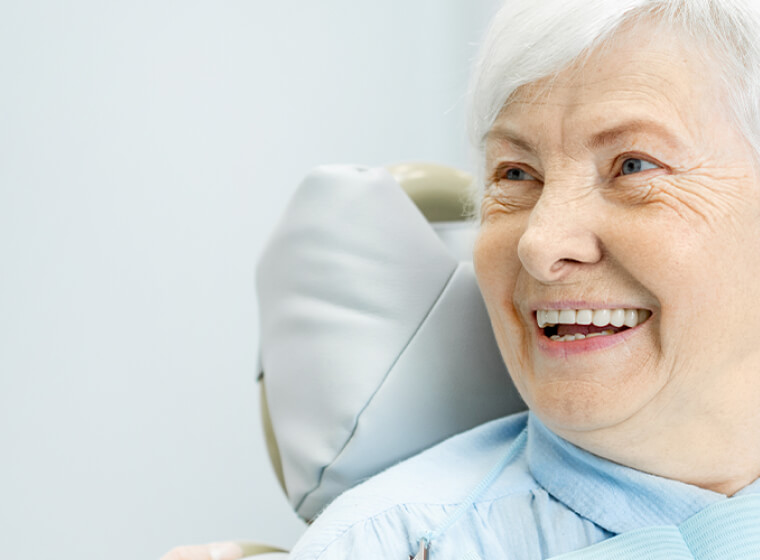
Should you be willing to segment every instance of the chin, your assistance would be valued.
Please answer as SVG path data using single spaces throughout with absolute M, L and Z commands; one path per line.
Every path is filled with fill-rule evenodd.
M 612 427 L 624 422 L 638 411 L 642 407 L 641 399 L 624 390 L 612 391 L 598 384 L 577 382 L 550 383 L 549 385 L 536 388 L 524 397 L 531 410 L 548 427 L 561 436 L 569 432 L 590 432 Z

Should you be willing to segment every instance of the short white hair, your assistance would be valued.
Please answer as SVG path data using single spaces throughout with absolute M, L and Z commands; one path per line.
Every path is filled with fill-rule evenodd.
M 485 159 L 485 139 L 499 114 L 517 88 L 523 85 L 553 76 L 602 45 L 625 23 L 651 17 L 675 32 L 682 31 L 709 50 L 706 57 L 716 61 L 716 74 L 705 79 L 721 80 L 738 127 L 742 131 L 760 159 L 760 2 L 756 0 L 508 0 L 492 20 L 476 62 L 469 93 L 469 132 L 476 159 L 473 211 L 478 209 L 484 183 Z

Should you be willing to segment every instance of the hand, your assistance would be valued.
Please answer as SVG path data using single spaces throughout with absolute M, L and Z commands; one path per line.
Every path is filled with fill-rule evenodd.
M 174 548 L 161 558 L 161 560 L 237 560 L 243 557 L 243 550 L 236 542 L 217 542 L 204 545 L 186 546 L 182 546 Z

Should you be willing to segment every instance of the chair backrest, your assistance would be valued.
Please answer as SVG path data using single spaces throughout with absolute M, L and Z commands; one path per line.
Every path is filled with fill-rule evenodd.
M 500 358 L 473 272 L 470 254 L 477 227 L 462 214 L 469 181 L 463 173 L 438 166 L 415 165 L 390 168 L 409 189 L 408 195 L 388 169 L 351 166 L 325 166 L 316 169 L 301 183 L 264 251 L 256 273 L 261 329 L 262 408 L 274 467 L 296 513 L 309 521 L 340 493 L 389 466 L 455 434 L 491 419 L 525 409 Z

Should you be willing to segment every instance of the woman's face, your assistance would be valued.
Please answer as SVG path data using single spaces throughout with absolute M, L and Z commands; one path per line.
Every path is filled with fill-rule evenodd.
M 760 382 L 760 190 L 753 152 L 730 120 L 715 70 L 670 34 L 659 33 L 646 47 L 635 32 L 621 34 L 612 46 L 592 56 L 584 68 L 565 71 L 553 83 L 521 87 L 502 112 L 487 138 L 486 188 L 482 205 L 482 224 L 474 255 L 477 275 L 503 357 L 526 403 L 554 430 L 573 441 L 572 433 L 595 431 L 640 421 L 655 430 L 728 408 L 756 405 Z

